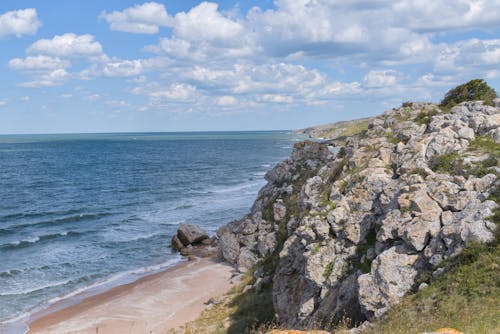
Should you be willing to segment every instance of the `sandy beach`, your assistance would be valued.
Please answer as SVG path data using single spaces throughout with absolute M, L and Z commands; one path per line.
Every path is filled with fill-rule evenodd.
M 232 267 L 210 258 L 205 258 L 183 263 L 159 273 L 142 278 L 133 283 L 117 287 L 98 295 L 87 298 L 80 303 L 45 315 L 35 314 L 30 324 L 30 333 L 90 333 L 120 334 L 127 333 L 131 334 L 158 333 L 165 334 L 168 330 L 182 325 L 197 318 L 204 308 L 204 304 L 209 298 L 222 294 L 230 288 L 230 280 Z

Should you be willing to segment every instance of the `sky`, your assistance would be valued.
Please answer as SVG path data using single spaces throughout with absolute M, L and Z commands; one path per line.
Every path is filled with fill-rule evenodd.
M 138 132 L 296 129 L 313 125 L 376 115 L 405 101 L 424 101 L 439 102 L 450 88 L 475 78 L 483 78 L 500 93 L 500 0 L 262 0 L 201 2 L 190 0 L 172 0 L 145 2 L 136 0 L 78 1 L 56 0 L 1 0 L 0 8 L 0 134 L 27 133 Z

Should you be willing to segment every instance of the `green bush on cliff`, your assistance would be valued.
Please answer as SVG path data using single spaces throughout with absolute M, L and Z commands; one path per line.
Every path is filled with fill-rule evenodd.
M 483 100 L 485 104 L 492 105 L 492 100 L 497 97 L 495 90 L 488 85 L 484 80 L 480 79 L 475 79 L 463 84 L 458 86 L 454 88 L 447 92 L 444 98 L 441 102 L 440 107 L 447 109 L 451 108 L 456 105 L 462 102 L 468 101 L 479 100 Z

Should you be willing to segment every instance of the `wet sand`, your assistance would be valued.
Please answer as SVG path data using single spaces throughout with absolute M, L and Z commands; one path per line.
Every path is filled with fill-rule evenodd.
M 29 333 L 43 333 L 60 334 L 64 333 L 115 334 L 139 334 L 158 333 L 165 334 L 169 329 L 176 328 L 196 319 L 205 307 L 204 303 L 211 297 L 218 296 L 229 290 L 231 286 L 230 282 L 232 267 L 210 258 L 205 258 L 183 263 L 159 273 L 144 277 L 135 282 L 113 288 L 103 293 L 84 299 L 81 303 L 57 310 L 61 306 L 56 304 L 52 306 L 55 311 L 48 314 L 50 308 L 42 313 L 33 315 Z

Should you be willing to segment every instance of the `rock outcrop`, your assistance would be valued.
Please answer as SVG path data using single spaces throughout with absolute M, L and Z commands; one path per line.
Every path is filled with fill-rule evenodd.
M 217 240 L 215 236 L 210 238 L 207 232 L 200 228 L 199 226 L 191 224 L 181 223 L 178 228 L 177 234 L 172 237 L 171 246 L 174 251 L 179 251 L 182 255 L 187 256 L 208 257 L 217 254 Z
M 442 260 L 456 255 L 469 243 L 492 241 L 496 225 L 488 219 L 499 204 L 489 198 L 499 187 L 500 108 L 485 105 L 477 101 L 461 103 L 446 113 L 431 103 L 414 103 L 409 106 L 393 109 L 371 120 L 366 131 L 350 137 L 334 138 L 322 142 L 306 141 L 297 143 L 290 158 L 280 163 L 266 174 L 267 185 L 262 188 L 249 214 L 240 220 L 229 223 L 219 229 L 219 256 L 244 271 L 254 267 L 254 278 L 272 281 L 274 307 L 280 322 L 291 327 L 300 328 L 324 322 L 337 322 L 348 317 L 355 325 L 379 317 L 406 294 L 417 289 L 423 278 L 437 271 Z

